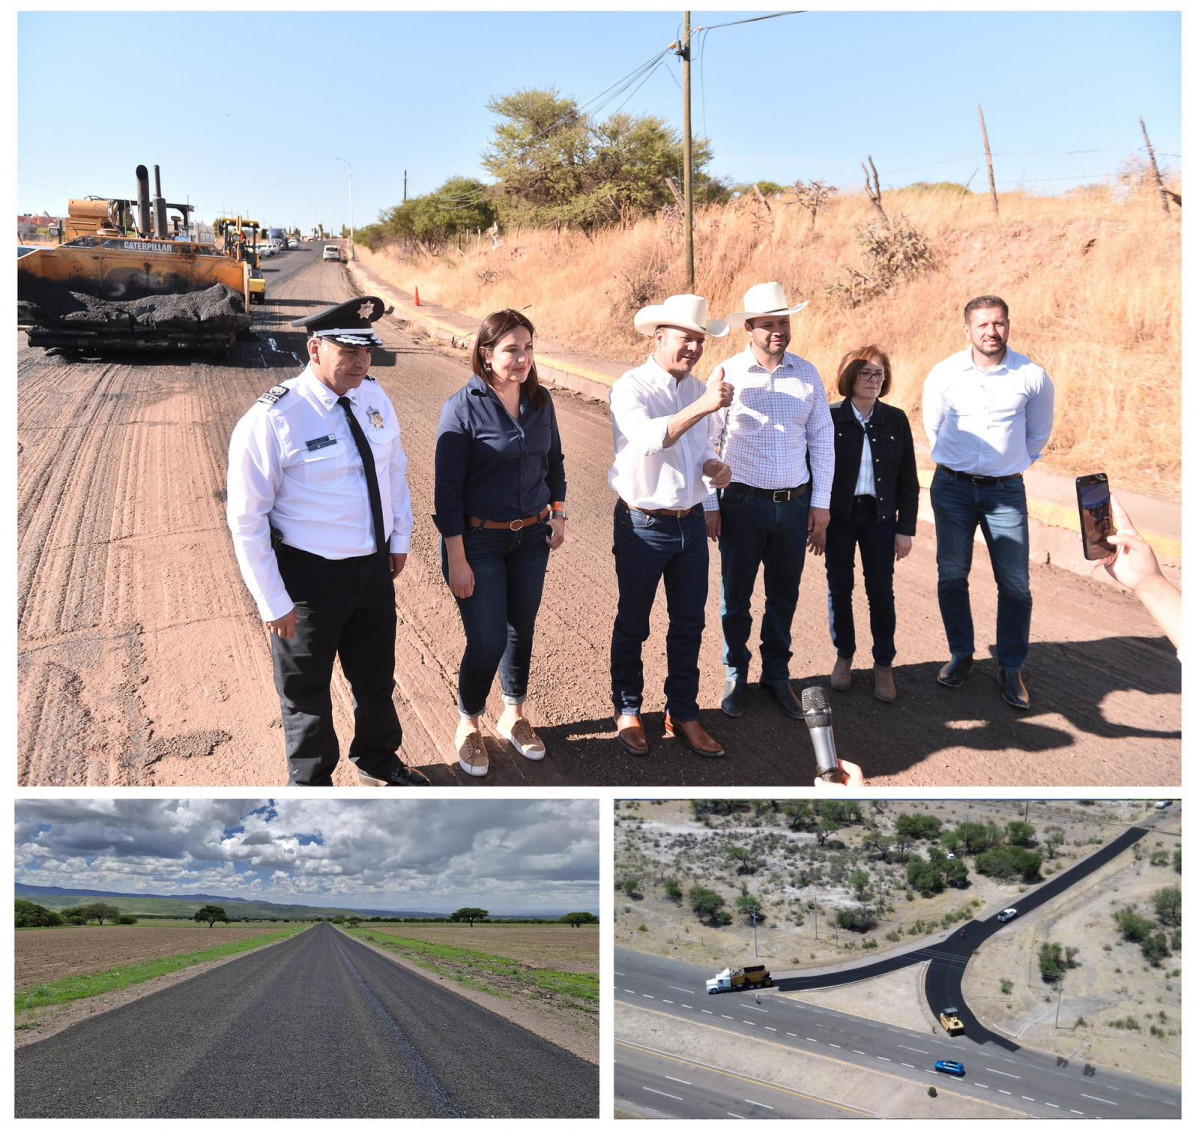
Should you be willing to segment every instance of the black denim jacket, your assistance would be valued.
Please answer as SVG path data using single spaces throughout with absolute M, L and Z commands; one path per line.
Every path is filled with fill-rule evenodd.
M 867 426 L 874 462 L 875 484 L 880 520 L 897 515 L 896 532 L 903 535 L 915 536 L 919 493 L 914 447 L 909 420 L 902 409 L 877 401 Z M 830 503 L 830 515 L 851 518 L 856 484 L 862 455 L 863 431 L 849 398 L 831 406 L 834 431 L 835 470 Z

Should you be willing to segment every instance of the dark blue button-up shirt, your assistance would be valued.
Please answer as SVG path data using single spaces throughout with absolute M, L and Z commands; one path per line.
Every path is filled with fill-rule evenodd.
M 444 537 L 463 535 L 469 517 L 506 522 L 539 514 L 551 501 L 565 501 L 566 482 L 561 444 L 552 398 L 544 388 L 545 402 L 539 409 L 533 408 L 522 390 L 519 419 L 514 419 L 486 382 L 473 375 L 467 385 L 444 404 L 440 422 L 435 465 L 435 524 Z

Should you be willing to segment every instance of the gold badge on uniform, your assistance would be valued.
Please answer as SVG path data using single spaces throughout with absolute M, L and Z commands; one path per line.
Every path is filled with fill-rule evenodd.
M 384 421 L 382 413 L 373 407 L 369 407 L 367 411 L 368 419 L 373 428 L 381 430 L 384 428 Z

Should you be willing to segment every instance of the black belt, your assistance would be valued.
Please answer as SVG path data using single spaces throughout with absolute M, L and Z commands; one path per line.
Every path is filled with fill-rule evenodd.
M 628 510 L 637 511 L 650 516 L 659 517 L 682 518 L 687 516 L 702 508 L 702 502 L 687 509 L 678 510 L 672 509 L 648 509 L 630 505 L 622 499 L 618 502 Z
M 997 477 L 977 475 L 962 472 L 951 469 L 943 465 L 938 465 L 937 469 L 955 478 L 967 481 L 977 485 L 992 485 L 1006 482 L 1021 478 L 1023 473 Z
M 755 498 L 769 500 L 775 503 L 784 503 L 798 498 L 810 491 L 811 481 L 795 488 L 774 490 L 758 488 L 744 483 L 731 482 L 728 488 L 735 487 L 746 490 Z

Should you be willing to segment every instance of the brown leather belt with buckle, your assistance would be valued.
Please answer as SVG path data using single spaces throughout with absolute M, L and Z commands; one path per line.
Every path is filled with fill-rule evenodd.
M 475 517 L 466 517 L 471 527 L 495 530 L 508 530 L 516 532 L 530 526 L 545 522 L 551 510 L 547 507 L 539 515 L 510 521 L 502 521 L 486 520 Z
M 996 477 L 971 474 L 954 470 L 942 464 L 936 467 L 955 478 L 967 481 L 977 485 L 992 485 L 1007 482 L 1022 477 L 1022 473 Z
M 702 508 L 702 502 L 687 509 L 678 510 L 672 509 L 647 509 L 629 505 L 623 499 L 619 502 L 627 509 L 651 516 L 658 517 L 681 518 L 688 516 L 697 510 Z
M 801 497 L 810 490 L 811 482 L 795 488 L 773 490 L 760 488 L 743 483 L 731 482 L 729 488 L 735 486 L 748 490 L 754 498 L 770 500 L 775 503 L 784 503 Z

